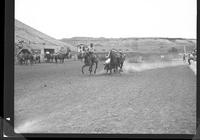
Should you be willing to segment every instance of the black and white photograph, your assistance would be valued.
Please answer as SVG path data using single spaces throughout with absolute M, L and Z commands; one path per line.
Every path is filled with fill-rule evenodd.
M 32 134 L 41 133 L 72 134 L 192 134 L 196 134 L 197 113 L 197 78 L 196 74 L 197 68 L 197 47 L 196 43 L 197 39 L 197 0 L 15 0 L 14 35 L 14 133 Z

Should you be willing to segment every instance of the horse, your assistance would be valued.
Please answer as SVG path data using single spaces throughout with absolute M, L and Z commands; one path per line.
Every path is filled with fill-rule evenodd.
M 111 50 L 108 57 L 110 58 L 110 62 L 107 67 L 108 68 L 107 71 L 110 70 L 110 75 L 112 73 L 112 69 L 114 69 L 114 72 L 118 71 L 118 66 L 120 68 L 119 73 L 122 71 L 123 64 L 125 59 L 125 55 L 121 52 L 117 52 L 119 51 L 112 49 L 114 50 Z
M 36 63 L 40 63 L 40 55 L 36 54 L 35 55 L 34 53 L 33 58 L 35 65 Z
M 119 66 L 117 67 L 121 68 L 118 70 L 121 72 L 123 72 L 122 68 L 125 60 L 125 56 L 126 58 L 125 54 L 122 54 L 120 57 L 119 62 Z M 115 72 L 116 71 L 115 67 L 116 68 L 114 65 L 110 65 L 108 62 L 108 64 L 104 64 L 105 66 L 104 65 L 104 70 L 106 70 L 108 74 L 109 69 L 111 72 L 113 68 Z
M 95 63 L 96 66 L 94 72 L 95 75 L 96 73 L 96 71 L 98 66 L 98 62 L 99 62 L 98 58 L 95 54 L 91 53 L 93 54 L 89 53 L 84 53 L 86 54 L 83 54 L 84 61 L 84 65 L 82 67 L 82 74 L 84 74 L 84 68 L 88 66 L 89 66 L 89 71 L 91 75 L 92 71 L 92 68 Z
M 65 55 L 66 54 L 60 54 L 62 53 L 58 54 L 58 58 L 60 61 L 60 63 L 64 63 Z
M 85 52 L 83 53 L 84 52 L 78 54 L 78 59 L 82 61 L 83 61 Z
M 23 54 L 23 56 L 24 62 L 27 66 L 30 61 L 31 66 L 33 64 L 34 60 L 34 58 L 32 54 L 30 53 L 27 53 Z
M 46 62 L 49 63 L 50 63 L 51 55 L 52 54 L 47 54 L 46 53 L 45 58 L 47 58 Z
M 40 63 L 40 55 L 36 55 L 35 61 L 37 62 L 35 63 Z
M 105 63 L 104 69 L 104 71 L 105 69 L 107 74 L 110 69 L 110 75 L 112 72 L 113 69 L 115 73 L 116 71 L 115 67 L 116 68 L 114 65 L 106 64 Z
M 32 65 L 34 61 L 34 57 L 31 53 L 29 54 L 28 55 L 28 59 L 31 65 Z
M 122 53 L 120 53 L 121 55 L 119 61 L 119 62 L 120 71 L 124 71 L 122 69 L 124 62 L 126 58 L 126 55 Z
M 57 57 L 60 61 L 60 63 L 64 63 L 64 60 L 66 56 L 66 54 L 60 53 L 57 55 Z
M 60 62 L 60 63 L 64 63 L 64 59 L 66 58 L 69 59 L 70 58 L 70 54 L 69 51 L 66 53 L 57 53 L 53 54 L 53 58 L 54 58 L 56 63 L 57 63 L 59 58 Z
M 107 74 L 110 69 L 112 72 L 113 68 L 115 72 L 115 67 L 112 65 L 110 65 L 110 62 L 105 62 L 104 65 L 104 71 L 105 69 Z M 106 61 L 111 61 L 107 59 Z M 109 59 L 110 59 L 110 58 L 109 57 Z
M 25 54 L 21 53 L 17 56 L 18 61 L 20 65 L 25 64 L 25 60 L 24 55 Z
M 195 61 L 196 59 L 194 55 L 195 54 L 189 53 L 188 56 L 188 64 L 191 65 L 191 60 Z
M 54 60 L 55 58 L 55 63 L 57 63 L 58 59 L 58 54 L 53 54 Z

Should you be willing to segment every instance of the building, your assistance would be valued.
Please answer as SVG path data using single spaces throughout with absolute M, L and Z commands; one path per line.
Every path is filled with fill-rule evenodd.
M 53 45 L 55 46 L 50 45 L 46 46 L 48 45 L 40 45 L 36 44 L 38 45 L 31 45 L 31 48 L 32 52 L 36 52 L 36 53 L 40 54 L 41 61 L 44 62 L 45 60 L 45 55 L 47 52 L 52 53 L 56 53 L 60 51 L 62 47 L 63 46 L 59 46 Z

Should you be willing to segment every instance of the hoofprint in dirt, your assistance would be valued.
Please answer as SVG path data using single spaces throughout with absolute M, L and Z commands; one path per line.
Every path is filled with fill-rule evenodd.
M 81 69 L 82 63 L 78 61 L 61 64 L 45 64 L 29 66 L 15 66 L 15 131 L 25 133 L 100 133 L 114 133 L 147 134 L 151 133 L 160 134 L 194 134 L 196 129 L 196 77 L 187 65 L 183 65 L 138 71 L 125 72 L 121 74 L 117 74 L 109 75 L 102 72 L 103 66 L 101 63 L 98 69 L 97 75 L 81 74 Z M 85 71 L 89 71 L 86 67 Z

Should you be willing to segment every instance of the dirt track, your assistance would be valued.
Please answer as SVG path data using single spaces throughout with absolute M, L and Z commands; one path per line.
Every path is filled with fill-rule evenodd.
M 15 66 L 15 129 L 19 132 L 25 132 L 74 133 L 140 133 L 151 133 L 194 134 L 196 129 L 196 77 L 192 71 L 185 65 L 146 70 L 146 71 L 117 74 L 111 76 L 107 75 L 102 72 L 103 67 L 100 65 L 97 75 L 82 75 L 80 69 L 82 65 L 80 61 L 71 61 L 64 64 L 39 64 L 31 66 Z

